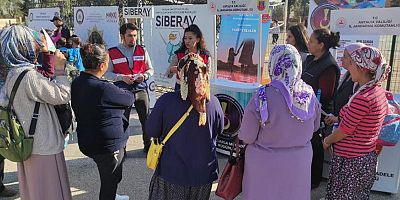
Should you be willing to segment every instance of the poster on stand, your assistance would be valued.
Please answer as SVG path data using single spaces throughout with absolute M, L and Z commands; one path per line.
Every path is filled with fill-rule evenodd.
M 95 43 L 99 43 L 103 44 L 108 48 L 115 46 L 119 43 L 119 14 L 117 6 L 100 6 L 98 7 L 74 7 L 74 31 L 76 35 L 78 35 L 83 43 L 89 42 Z
M 252 83 L 257 82 L 257 76 L 258 68 L 260 65 L 259 60 L 260 56 L 259 23 L 259 15 L 255 14 L 248 15 L 228 15 L 222 16 L 219 36 L 217 56 L 217 79 L 223 79 L 246 83 Z
M 166 77 L 165 75 L 175 51 L 182 45 L 184 30 L 187 27 L 192 24 L 197 24 L 202 32 L 205 41 L 207 50 L 210 51 L 211 56 L 214 56 L 215 33 L 215 16 L 210 13 L 207 5 L 171 5 L 169 6 L 154 6 L 154 18 L 150 19 L 145 19 L 143 20 L 144 43 L 150 55 L 155 72 L 153 77 L 158 86 L 159 85 L 170 87 L 174 87 L 176 81 L 176 77 L 170 78 Z
M 267 7 L 268 9 L 269 0 L 234 0 L 236 1 L 228 0 L 207 0 L 209 8 L 213 14 L 221 15 L 236 14 L 256 14 L 267 13 L 268 11 Z
M 28 18 L 28 27 L 34 30 L 39 31 L 41 30 L 41 28 L 53 30 L 56 28 L 54 25 L 50 20 L 52 20 L 54 16 L 60 16 L 60 8 L 56 7 L 58 8 L 45 8 L 29 9 Z

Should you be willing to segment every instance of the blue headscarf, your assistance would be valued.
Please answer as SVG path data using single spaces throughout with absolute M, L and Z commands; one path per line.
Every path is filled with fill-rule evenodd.
M 40 33 L 29 28 L 25 26 L 19 25 L 14 25 L 3 29 L 0 32 L 0 85 L 1 87 L 4 83 L 7 75 L 11 69 L 16 68 L 29 66 L 34 64 L 36 60 L 37 56 L 35 50 L 36 44 L 43 46 Z
M 0 33 L 0 52 L 1 58 L 6 65 L 12 67 L 18 67 L 25 66 L 33 64 L 36 58 L 35 47 L 36 43 L 41 46 L 43 45 L 40 33 L 29 28 L 21 25 L 16 25 L 3 29 Z

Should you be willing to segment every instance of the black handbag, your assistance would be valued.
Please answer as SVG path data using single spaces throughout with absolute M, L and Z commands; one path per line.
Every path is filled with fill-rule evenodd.
M 72 108 L 71 107 L 69 103 L 66 104 L 56 105 L 54 107 L 58 117 L 58 119 L 62 129 L 62 133 L 65 135 L 70 133 L 70 128 L 72 124 L 73 118 Z

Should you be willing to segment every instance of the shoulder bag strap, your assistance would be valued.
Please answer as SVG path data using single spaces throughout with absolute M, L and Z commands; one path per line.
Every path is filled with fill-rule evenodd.
M 9 102 L 7 108 L 10 112 L 12 107 L 12 106 L 16 93 L 23 78 L 27 73 L 31 69 L 26 69 L 19 75 L 12 89 Z M 40 105 L 40 103 L 38 102 L 36 102 L 33 115 L 32 118 L 31 124 L 29 130 L 29 136 L 34 135 L 35 133 L 36 126 L 37 122 Z
M 20 84 L 23 78 L 30 69 L 27 69 L 23 71 L 18 77 L 12 89 L 9 101 L 7 108 L 9 110 L 11 110 L 12 105 L 17 91 Z
M 29 137 L 33 136 L 35 134 L 37 122 L 38 121 L 39 113 L 40 103 L 38 102 L 35 103 L 34 111 L 32 117 L 30 126 L 28 134 Z
M 191 105 L 186 112 L 180 119 L 173 127 L 168 133 L 166 137 L 163 140 L 161 144 L 164 145 L 173 134 L 181 125 L 189 115 L 189 114 L 193 107 L 193 105 Z

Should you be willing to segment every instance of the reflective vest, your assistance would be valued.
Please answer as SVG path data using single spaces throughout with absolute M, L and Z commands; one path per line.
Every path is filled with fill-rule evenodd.
M 145 51 L 143 47 L 139 45 L 136 45 L 133 56 L 133 67 L 131 68 L 128 61 L 127 57 L 116 47 L 114 47 L 109 49 L 109 54 L 111 61 L 113 65 L 113 72 L 117 74 L 121 74 L 128 75 L 132 74 L 145 73 L 147 69 L 147 67 L 145 61 Z

